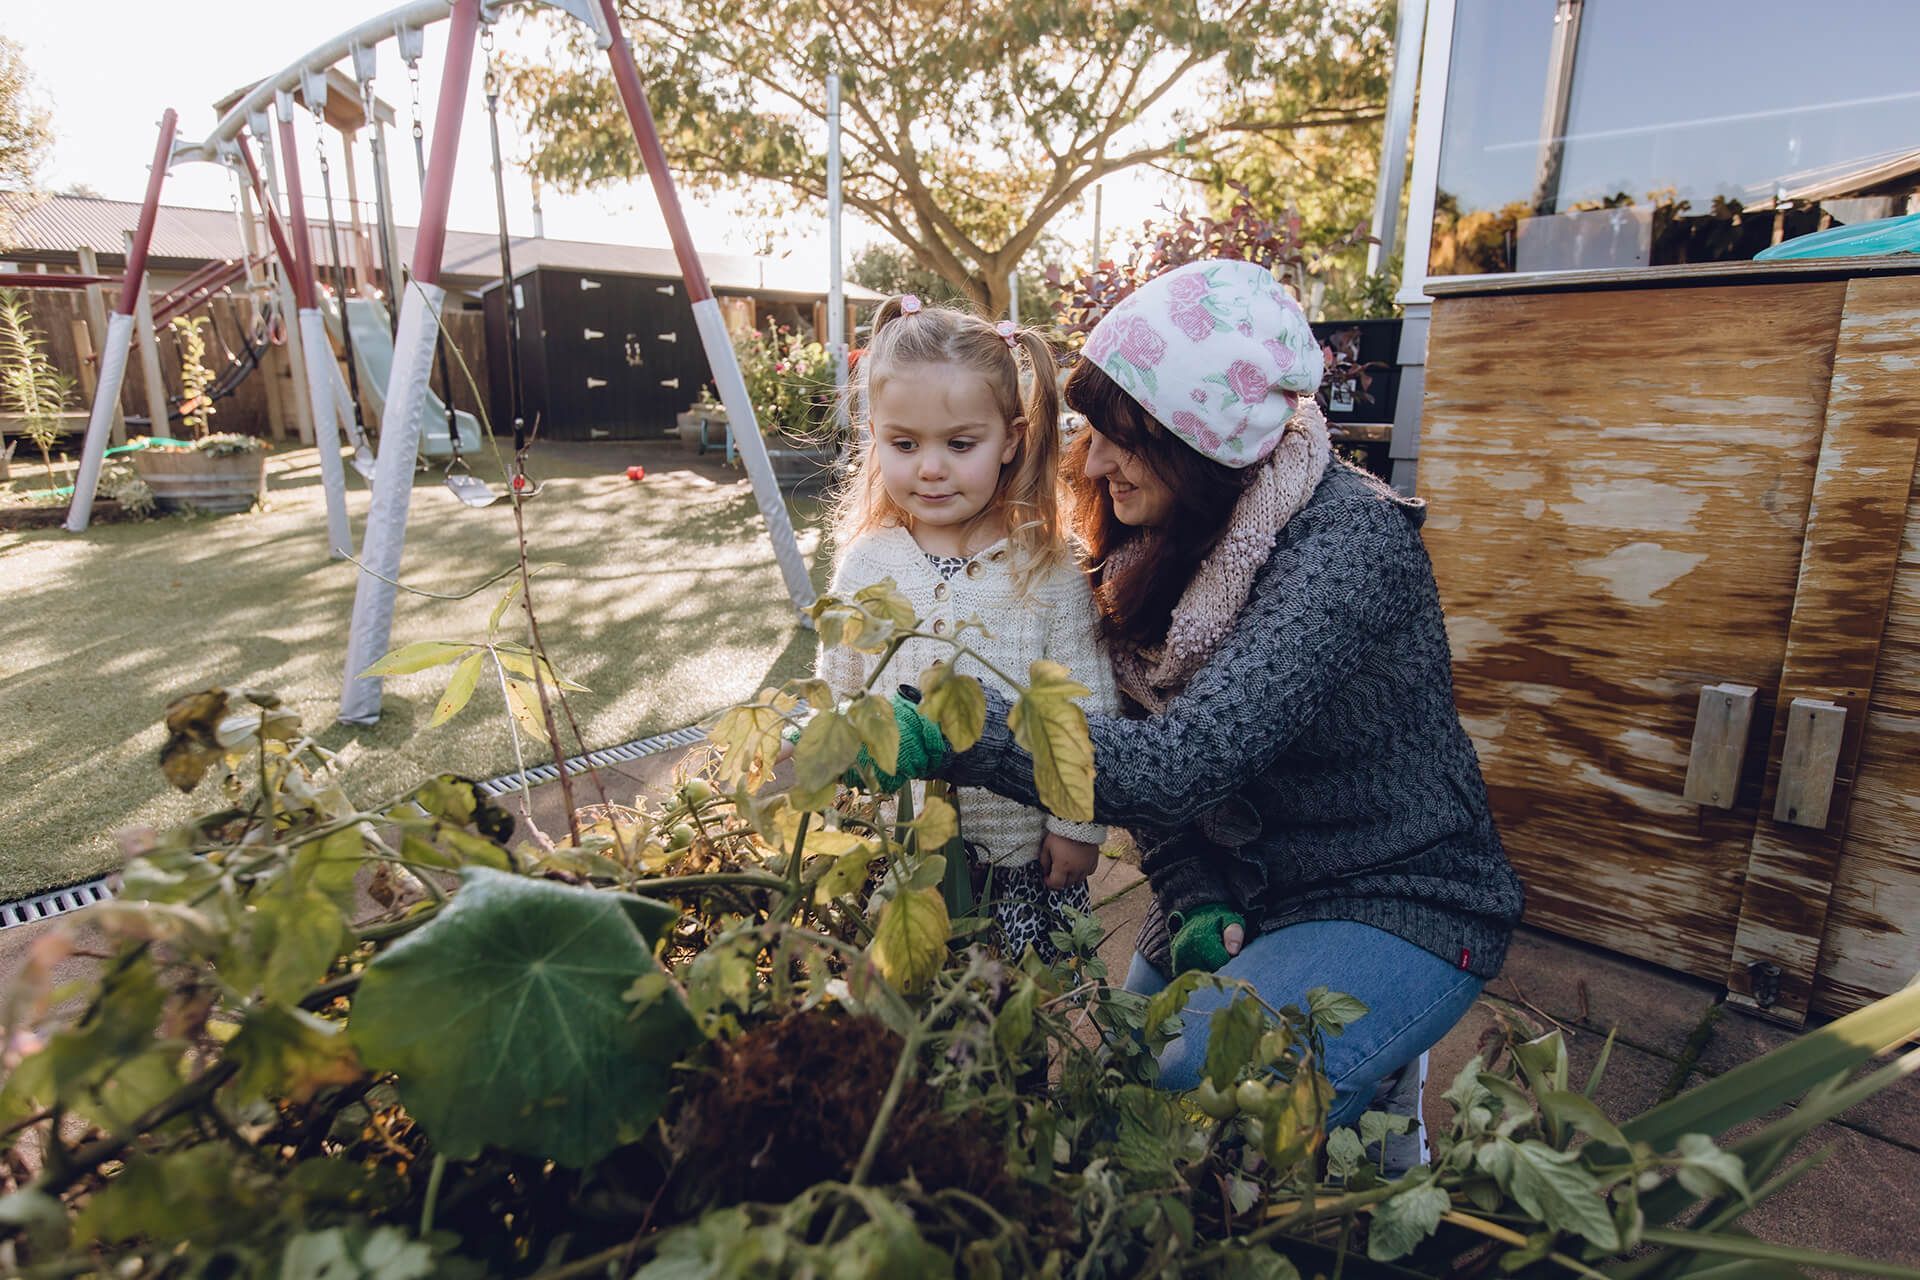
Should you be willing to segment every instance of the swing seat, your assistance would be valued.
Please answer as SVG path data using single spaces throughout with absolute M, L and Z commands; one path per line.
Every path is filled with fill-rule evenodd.
M 393 360 L 392 338 L 385 306 L 373 299 L 350 297 L 345 301 L 346 320 L 350 327 L 354 355 L 363 392 L 377 413 L 384 414 L 384 396 Z M 454 452 L 447 424 L 447 406 L 430 388 L 427 393 L 419 450 L 421 460 L 450 461 Z M 484 442 L 475 415 L 457 410 L 454 415 L 460 452 L 477 454 Z

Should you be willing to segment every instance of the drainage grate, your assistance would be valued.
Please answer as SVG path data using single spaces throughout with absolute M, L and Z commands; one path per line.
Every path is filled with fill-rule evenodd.
M 706 730 L 698 725 L 684 728 L 570 758 L 566 762 L 568 774 L 577 775 L 589 767 L 631 762 L 662 750 L 691 747 L 706 739 Z M 536 785 L 556 780 L 560 775 L 559 766 L 550 763 L 503 775 L 480 784 L 478 790 L 489 798 L 497 798 L 518 790 L 524 785 Z
M 106 876 L 74 885 L 33 895 L 16 901 L 0 904 L 0 930 L 38 922 L 60 916 L 107 900 L 114 895 Z

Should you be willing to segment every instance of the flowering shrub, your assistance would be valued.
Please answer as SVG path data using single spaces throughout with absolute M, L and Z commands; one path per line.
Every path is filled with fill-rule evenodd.
M 798 445 L 830 443 L 835 434 L 833 361 L 824 345 L 799 331 L 775 325 L 763 330 L 757 329 L 735 337 L 735 348 L 750 397 L 763 430 L 777 434 Z

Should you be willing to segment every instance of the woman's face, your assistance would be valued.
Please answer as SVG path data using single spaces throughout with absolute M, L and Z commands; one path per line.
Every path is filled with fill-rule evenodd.
M 1173 493 L 1166 484 L 1143 460 L 1114 443 L 1095 429 L 1090 439 L 1084 470 L 1087 478 L 1104 482 L 1116 519 L 1127 526 L 1152 527 L 1164 523 L 1173 509 Z

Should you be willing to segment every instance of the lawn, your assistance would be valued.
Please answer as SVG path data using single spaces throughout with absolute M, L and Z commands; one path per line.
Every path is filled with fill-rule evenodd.
M 118 865 L 111 832 L 130 823 L 175 821 L 216 798 L 169 792 L 157 768 L 162 708 L 174 695 L 219 684 L 277 690 L 329 747 L 347 753 L 349 791 L 372 797 L 445 769 L 485 778 L 515 767 L 508 723 L 497 692 L 483 684 L 468 712 L 435 730 L 427 727 L 445 670 L 387 680 L 381 723 L 368 729 L 335 724 L 356 568 L 327 558 L 317 454 L 308 448 L 273 455 L 268 507 L 248 514 L 98 526 L 81 537 L 56 529 L 0 535 L 0 576 L 10 605 L 0 616 L 7 696 L 0 700 L 0 765 L 14 781 L 0 796 L 0 900 L 77 881 Z M 547 567 L 534 580 L 543 637 L 560 671 L 590 687 L 574 701 L 589 746 L 604 747 L 691 723 L 811 664 L 812 634 L 798 628 L 746 481 L 665 444 L 538 445 L 536 467 L 548 486 L 526 509 L 531 559 Z M 429 474 L 414 490 L 402 582 L 436 592 L 462 591 L 513 563 L 512 508 L 466 509 Z M 505 583 L 459 603 L 399 594 L 392 641 L 479 638 Z M 800 502 L 794 517 L 818 582 L 826 576 L 815 503 Z M 365 486 L 349 473 L 349 502 L 357 538 L 369 499 Z M 647 479 L 633 484 L 623 473 L 634 461 L 647 465 Z

